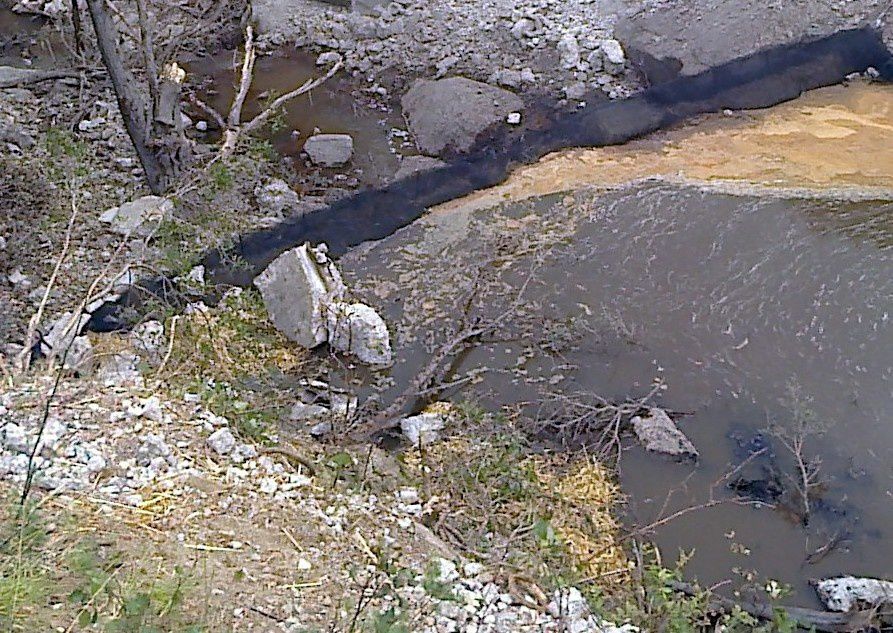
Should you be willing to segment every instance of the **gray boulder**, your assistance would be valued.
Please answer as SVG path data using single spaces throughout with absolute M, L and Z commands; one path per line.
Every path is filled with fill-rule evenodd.
M 634 431 L 639 441 L 648 451 L 660 453 L 677 457 L 687 457 L 696 458 L 700 455 L 692 443 L 678 428 L 666 412 L 658 408 L 651 408 L 647 415 L 634 417 L 631 422 Z
M 523 109 L 523 101 L 515 94 L 506 90 L 462 77 L 452 77 L 435 81 L 417 80 L 403 97 L 401 102 L 404 113 L 408 119 L 410 129 L 420 150 L 427 154 L 438 155 L 449 149 L 460 152 L 467 151 L 473 144 L 477 136 L 490 126 L 504 121 L 509 113 Z
M 346 134 L 318 134 L 308 138 L 303 148 L 314 164 L 325 167 L 335 167 L 343 165 L 350 161 L 353 155 L 354 145 L 352 137 Z

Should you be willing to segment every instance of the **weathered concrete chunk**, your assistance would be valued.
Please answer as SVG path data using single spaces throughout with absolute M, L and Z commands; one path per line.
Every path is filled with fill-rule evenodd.
M 326 308 L 343 300 L 346 288 L 334 263 L 327 256 L 324 249 L 312 248 L 308 243 L 280 255 L 255 279 L 254 283 L 260 292 L 273 324 L 288 338 L 305 347 L 312 348 L 328 341 L 328 324 Z
M 303 148 L 314 164 L 325 167 L 335 167 L 343 165 L 350 161 L 353 155 L 354 147 L 353 138 L 346 134 L 318 134 L 308 138 Z
M 341 303 L 332 306 L 329 312 L 329 342 L 333 348 L 356 356 L 361 362 L 372 365 L 386 366 L 392 364 L 392 353 L 389 336 L 386 324 L 380 315 L 370 306 L 360 303 L 347 304 Z
M 649 451 L 680 457 L 688 457 L 697 458 L 700 454 L 691 442 L 679 429 L 666 412 L 658 408 L 651 408 L 647 415 L 634 417 L 631 421 L 635 433 L 640 443 Z
M 437 413 L 422 413 L 418 415 L 405 418 L 401 422 L 401 430 L 408 442 L 414 446 L 434 444 L 439 438 L 439 432 L 445 428 L 447 424 L 447 416 Z
M 402 107 L 409 120 L 409 126 L 419 148 L 426 154 L 437 155 L 448 149 L 463 152 L 470 148 L 479 134 L 492 125 L 503 122 L 509 114 L 522 109 L 523 101 L 515 94 L 506 90 L 462 77 L 452 77 L 435 81 L 417 80 L 402 98 Z
M 879 607 L 885 605 L 893 605 L 893 581 L 882 580 L 871 578 L 847 576 L 837 578 L 825 579 L 815 583 L 816 590 L 821 600 L 830 611 L 847 612 L 862 603 L 868 607 Z
M 124 204 L 119 207 L 113 207 L 102 214 L 98 220 L 109 225 L 110 230 L 121 235 L 143 238 L 149 236 L 155 230 L 162 220 L 166 219 L 173 212 L 173 203 L 166 198 L 155 196 L 145 196 Z
M 332 260 L 328 258 L 324 245 L 315 249 L 306 244 L 282 254 L 269 267 L 255 279 L 255 285 L 260 291 L 273 324 L 290 339 L 306 347 L 311 348 L 328 341 L 333 349 L 355 355 L 362 362 L 373 365 L 389 365 L 392 361 L 392 354 L 387 326 L 381 317 L 368 304 L 344 302 L 346 290 L 340 274 Z

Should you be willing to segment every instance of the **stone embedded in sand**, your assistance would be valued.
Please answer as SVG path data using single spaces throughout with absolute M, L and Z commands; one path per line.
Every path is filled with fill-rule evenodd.
M 826 579 L 816 582 L 815 587 L 817 592 L 822 601 L 829 610 L 841 612 L 848 612 L 861 603 L 869 607 L 879 607 L 885 605 L 893 605 L 893 582 L 879 579 L 849 576 L 844 576 L 838 578 Z
M 631 421 L 633 429 L 640 443 L 649 451 L 680 457 L 690 457 L 697 458 L 700 454 L 691 442 L 678 428 L 666 412 L 658 408 L 651 408 L 647 415 L 634 417 Z
M 342 301 L 346 290 L 340 274 L 334 264 L 327 256 L 324 249 L 312 248 L 308 243 L 285 252 L 276 259 L 255 279 L 254 283 L 260 292 L 274 326 L 288 338 L 307 348 L 312 348 L 328 341 L 328 328 L 327 307 Z

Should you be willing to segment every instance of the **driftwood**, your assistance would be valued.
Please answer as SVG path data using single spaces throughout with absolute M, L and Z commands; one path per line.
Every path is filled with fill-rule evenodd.
M 789 620 L 801 628 L 826 633 L 847 633 L 870 629 L 875 620 L 876 611 L 872 610 L 855 611 L 847 613 L 840 613 L 821 611 L 798 607 L 776 606 L 736 601 L 711 594 L 708 603 L 708 608 L 716 613 L 729 614 L 737 607 L 755 618 L 766 621 L 773 621 L 777 610 L 782 610 Z M 702 590 L 695 585 L 679 581 L 670 581 L 669 586 L 675 591 L 690 596 L 702 595 Z
M 81 76 L 79 72 L 72 70 L 53 70 L 45 71 L 19 68 L 10 66 L 2 66 L 0 69 L 0 89 L 11 88 L 24 85 L 65 78 L 76 78 Z

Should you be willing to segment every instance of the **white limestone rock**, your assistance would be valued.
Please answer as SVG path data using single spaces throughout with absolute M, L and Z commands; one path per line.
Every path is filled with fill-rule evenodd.
M 893 605 L 893 581 L 870 578 L 849 576 L 844 576 L 837 578 L 826 579 L 816 582 L 815 587 L 821 600 L 829 610 L 841 612 L 848 612 L 858 605 L 863 604 L 869 607 L 878 607 L 884 605 Z

